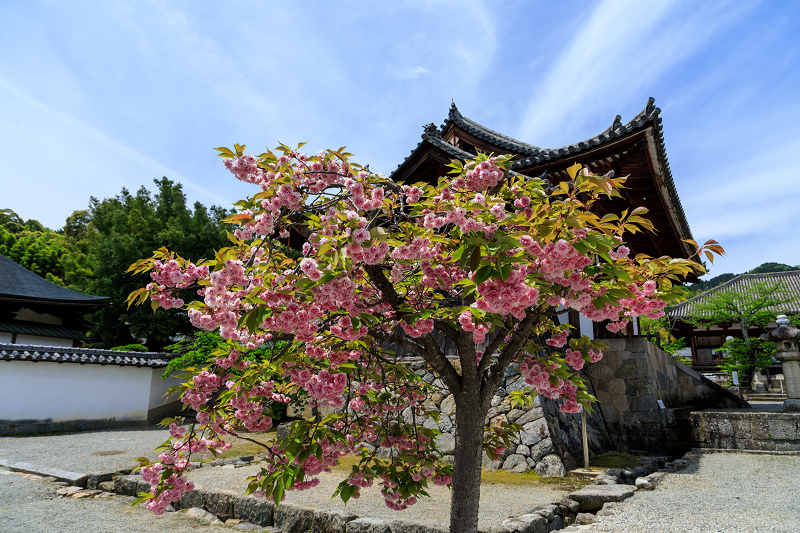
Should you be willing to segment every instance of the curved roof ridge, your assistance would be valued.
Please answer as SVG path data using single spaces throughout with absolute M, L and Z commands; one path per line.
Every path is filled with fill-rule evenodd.
M 660 108 L 656 107 L 654 98 L 650 97 L 644 109 L 625 124 L 621 123 L 621 116 L 617 115 L 610 126 L 601 132 L 582 141 L 553 148 L 543 148 L 535 157 L 523 159 L 517 162 L 516 166 L 522 168 L 567 155 L 577 153 L 621 136 L 643 126 L 647 123 L 656 119 L 660 113 Z
M 519 154 L 530 155 L 536 155 L 542 151 L 542 148 L 513 138 L 486 127 L 474 121 L 463 116 L 459 111 L 455 103 L 452 103 L 448 115 L 448 119 L 474 135 L 484 140 L 487 140 L 503 148 L 508 148 Z

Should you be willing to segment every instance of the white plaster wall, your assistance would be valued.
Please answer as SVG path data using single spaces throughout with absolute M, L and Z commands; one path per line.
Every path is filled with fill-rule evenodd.
M 123 420 L 143 420 L 147 418 L 153 374 L 157 372 L 150 368 L 126 367 L 107 365 L 17 361 L 0 361 L 0 419 L 11 420 L 42 420 L 49 419 L 53 421 L 114 419 Z
M 164 368 L 152 370 L 150 385 L 149 407 L 150 409 L 180 400 L 179 396 L 163 397 L 170 387 L 180 384 L 181 380 L 171 376 L 165 380 L 160 376 L 164 373 Z
M 12 335 L 12 333 L 4 332 L 0 332 L 0 343 L 11 343 Z
M 16 340 L 15 344 L 42 346 L 67 347 L 72 347 L 73 343 L 73 339 L 56 338 L 22 334 L 18 334 Z

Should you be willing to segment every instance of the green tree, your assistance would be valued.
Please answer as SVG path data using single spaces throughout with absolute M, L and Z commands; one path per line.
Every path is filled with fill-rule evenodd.
M 775 318 L 776 313 L 774 309 L 796 301 L 796 297 L 785 295 L 781 282 L 765 280 L 756 282 L 749 286 L 717 291 L 699 305 L 694 316 L 686 321 L 700 327 L 707 327 L 730 324 L 739 326 L 742 336 L 743 347 L 737 348 L 738 367 L 742 369 L 743 383 L 748 386 L 752 379 L 753 372 L 760 367 L 762 358 L 758 343 L 751 340 L 749 332 L 751 327 L 765 328 L 769 322 Z
M 185 258 L 193 258 L 211 255 L 227 242 L 226 233 L 221 221 L 229 213 L 215 205 L 208 209 L 198 202 L 189 210 L 181 186 L 164 177 L 155 181 L 157 189 L 154 195 L 142 186 L 134 195 L 124 188 L 117 197 L 101 200 L 91 197 L 89 212 L 90 222 L 85 224 L 86 217 L 79 212 L 74 213 L 65 229 L 65 233 L 87 234 L 92 276 L 88 283 L 90 292 L 110 297 L 113 302 L 94 313 L 91 318 L 97 323 L 92 332 L 109 345 L 120 345 L 134 343 L 144 339 L 148 349 L 159 350 L 172 343 L 176 336 L 189 334 L 192 330 L 184 311 L 173 310 L 155 316 L 150 308 L 127 308 L 126 299 L 129 292 L 150 281 L 146 275 L 132 276 L 124 273 L 128 266 L 138 258 L 165 244 Z
M 639 316 L 639 324 L 642 334 L 650 338 L 665 352 L 684 363 L 691 364 L 691 358 L 684 357 L 680 355 L 680 350 L 687 347 L 685 339 L 676 337 L 673 333 L 672 325 L 667 317 L 663 317 L 656 319 L 652 319 L 645 316 Z
M 149 286 L 131 294 L 131 302 L 153 301 L 169 310 L 194 298 L 187 307 L 196 327 L 211 331 L 219 327 L 227 346 L 210 367 L 176 389 L 197 414 L 197 424 L 184 434 L 175 427 L 168 448 L 173 457 L 155 466 L 143 458 L 141 474 L 154 492 L 140 496 L 154 512 L 161 513 L 190 486 L 178 480 L 199 441 L 213 451 L 221 439 L 240 430 L 265 431 L 271 427 L 275 403 L 282 403 L 285 384 L 304 391 L 313 406 L 342 408 L 311 421 L 294 421 L 289 434 L 267 449 L 266 467 L 250 479 L 248 490 L 280 502 L 287 489 L 314 486 L 314 476 L 350 451 L 361 458 L 335 492 L 346 501 L 374 481 L 380 484 L 388 507 L 402 510 L 426 494 L 429 484 L 452 485 L 450 532 L 477 533 L 482 451 L 497 458 L 521 426 L 505 425 L 485 431 L 485 419 L 507 368 L 517 362 L 530 388 L 511 395 L 522 402 L 538 391 L 562 402 L 560 410 L 575 413 L 594 400 L 577 371 L 602 357 L 601 342 L 584 337 L 569 339 L 569 326 L 553 320 L 564 301 L 593 321 L 611 320 L 606 329 L 618 331 L 627 325 L 629 316 L 660 316 L 676 282 L 702 265 L 692 260 L 634 256 L 621 241 L 625 233 L 653 229 L 642 207 L 601 217 L 590 210 L 600 198 L 619 197 L 624 179 L 595 175 L 577 164 L 567 169 L 570 180 L 548 191 L 543 181 L 509 173 L 511 157 L 478 155 L 476 160 L 451 162 L 452 174 L 433 185 L 399 185 L 350 161 L 342 149 L 308 157 L 282 145 L 278 154 L 244 155 L 242 146 L 218 149 L 237 178 L 260 185 L 256 195 L 238 203 L 242 210 L 227 220 L 239 224 L 231 245 L 217 252 L 211 260 L 193 264 L 163 248 L 131 266 L 131 272 L 152 271 L 162 286 Z M 408 355 L 420 356 L 438 375 L 456 403 L 454 465 L 438 463 L 436 452 L 437 430 L 423 422 L 437 416 L 424 400 L 432 386 L 401 362 Z M 276 236 L 292 230 L 306 237 L 305 258 L 296 261 L 275 248 Z M 241 355 L 257 345 L 286 340 L 286 349 L 256 364 L 242 364 Z M 436 336 L 452 340 L 459 363 L 448 358 Z M 388 458 L 380 458 L 364 442 L 391 448 Z M 715 241 L 697 247 L 700 253 L 724 252 Z M 563 356 L 546 348 L 565 348 Z

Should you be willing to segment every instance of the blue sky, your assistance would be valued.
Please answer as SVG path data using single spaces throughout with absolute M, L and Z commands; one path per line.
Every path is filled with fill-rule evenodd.
M 125 187 L 133 191 L 163 175 L 182 183 L 190 200 L 227 206 L 251 191 L 227 174 L 211 148 L 240 142 L 254 149 L 310 140 L 310 150 L 346 145 L 374 170 L 390 173 L 416 145 L 425 123 L 443 123 L 452 100 L 466 117 L 537 146 L 554 147 L 588 138 L 607 128 L 618 113 L 627 121 L 643 108 L 651 95 L 661 107 L 668 158 L 695 240 L 718 239 L 729 253 L 711 268 L 711 275 L 749 270 L 767 260 L 800 266 L 800 178 L 795 167 L 800 151 L 800 40 L 796 27 L 800 14 L 800 2 L 581 1 L 255 2 L 172 1 L 6 1 L 0 2 L 0 196 L 0 205 L 57 229 L 72 211 L 87 208 L 89 196 L 111 197 Z

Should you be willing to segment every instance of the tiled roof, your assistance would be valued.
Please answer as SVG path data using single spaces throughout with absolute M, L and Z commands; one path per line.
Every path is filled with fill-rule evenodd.
M 652 124 L 655 141 L 658 164 L 661 169 L 664 185 L 667 190 L 667 209 L 673 211 L 679 228 L 680 239 L 692 239 L 692 233 L 687 220 L 674 183 L 666 153 L 660 109 L 655 106 L 655 100 L 651 97 L 642 111 L 626 124 L 622 124 L 621 117 L 617 115 L 609 128 L 598 134 L 583 141 L 556 148 L 541 148 L 512 138 L 485 127 L 461 115 L 453 102 L 447 120 L 439 129 L 433 123 L 426 126 L 420 142 L 397 168 L 401 168 L 417 150 L 422 150 L 426 142 L 434 145 L 457 159 L 471 159 L 473 155 L 446 142 L 441 138 L 441 134 L 450 122 L 454 123 L 473 135 L 515 154 L 528 156 L 513 163 L 511 169 L 522 173 L 525 169 L 566 158 L 609 142 Z
M 0 360 L 13 361 L 34 361 L 89 364 L 162 368 L 167 366 L 169 360 L 173 358 L 174 354 L 147 352 L 127 352 L 96 349 L 8 344 L 0 343 Z
M 422 135 L 422 139 L 408 157 L 403 161 L 405 162 L 410 157 L 426 143 L 440 149 L 455 159 L 462 160 L 472 159 L 476 156 L 449 143 L 442 139 L 435 127 L 425 126 L 425 131 Z M 545 186 L 552 186 L 549 180 L 544 176 L 540 178 L 545 182 Z M 523 176 L 520 174 L 510 169 L 509 175 L 516 176 Z M 402 166 L 402 162 L 398 167 Z
M 71 290 L 52 283 L 18 264 L 0 253 L 0 301 L 7 300 L 21 302 L 38 302 L 65 305 L 100 305 L 106 303 L 111 299 L 106 297 L 90 295 Z
M 781 314 L 795 314 L 800 312 L 800 270 L 786 272 L 751 274 L 742 274 L 712 289 L 666 309 L 667 316 L 674 319 L 682 319 L 701 316 L 701 307 L 715 295 L 721 292 L 733 292 L 746 293 L 752 290 L 757 283 L 764 282 L 775 282 L 780 284 L 779 294 L 787 301 L 795 297 L 794 301 L 766 308 L 776 315 Z
M 88 338 L 79 331 L 75 329 L 63 326 L 16 320 L 10 320 L 6 321 L 0 320 L 0 332 L 4 332 L 48 337 L 63 338 L 81 340 L 85 340 Z
M 452 104 L 449 112 L 448 119 L 461 127 L 461 128 L 475 136 L 507 150 L 511 153 L 529 155 L 535 156 L 543 151 L 543 148 L 528 144 L 497 132 L 477 123 L 463 116 L 458 110 L 454 102 Z
M 600 133 L 583 141 L 555 148 L 549 148 L 539 149 L 529 157 L 520 160 L 515 164 L 517 168 L 526 168 L 546 162 L 582 152 L 618 138 L 645 126 L 651 121 L 657 123 L 659 133 L 661 129 L 659 118 L 660 109 L 654 105 L 655 101 L 651 96 L 645 108 L 630 121 L 623 126 L 620 115 L 616 116 L 611 126 Z

